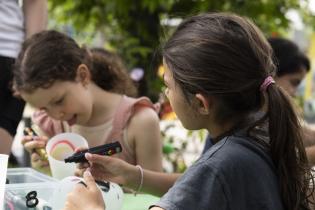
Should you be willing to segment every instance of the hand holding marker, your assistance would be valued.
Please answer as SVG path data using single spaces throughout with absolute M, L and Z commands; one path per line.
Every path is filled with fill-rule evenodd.
M 116 142 L 112 143 L 106 144 L 99 146 L 98 146 L 88 149 L 80 151 L 75 153 L 71 156 L 65 159 L 64 161 L 67 163 L 75 162 L 76 163 L 83 162 L 87 162 L 87 161 L 85 157 L 85 153 L 97 154 L 102 155 L 108 155 L 108 156 L 121 152 L 122 150 L 121 144 L 119 142 Z
M 48 160 L 48 156 L 45 149 L 43 148 L 36 148 L 35 151 L 40 157 L 43 160 Z M 32 128 L 26 127 L 23 132 L 25 136 L 29 136 L 33 137 L 33 139 L 34 141 L 34 137 L 37 136 L 38 136 Z

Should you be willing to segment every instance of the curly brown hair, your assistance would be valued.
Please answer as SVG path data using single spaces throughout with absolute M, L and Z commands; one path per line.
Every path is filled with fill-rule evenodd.
M 24 42 L 15 64 L 14 72 L 14 88 L 19 91 L 31 92 L 38 88 L 48 88 L 56 81 L 74 81 L 76 76 L 76 69 L 81 64 L 85 64 L 91 72 L 93 82 L 105 90 L 121 94 L 125 94 L 129 96 L 137 96 L 137 91 L 122 62 L 118 56 L 110 52 L 100 48 L 89 50 L 85 47 L 80 47 L 75 41 L 75 40 L 60 32 L 52 30 L 48 30 L 35 34 Z

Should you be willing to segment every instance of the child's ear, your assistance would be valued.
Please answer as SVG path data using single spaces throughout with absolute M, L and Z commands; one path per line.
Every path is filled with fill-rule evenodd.
M 203 95 L 199 93 L 197 94 L 195 94 L 195 95 L 197 102 L 197 110 L 200 114 L 207 115 L 209 114 L 210 106 L 211 105 L 209 101 L 209 98 L 207 98 Z
M 88 67 L 84 64 L 80 64 L 77 69 L 77 73 L 76 75 L 77 81 L 82 83 L 85 86 L 90 83 L 91 79 L 91 73 Z

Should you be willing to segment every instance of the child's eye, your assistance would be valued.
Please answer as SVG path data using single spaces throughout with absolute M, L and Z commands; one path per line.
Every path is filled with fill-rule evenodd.
M 55 104 L 58 105 L 62 104 L 64 100 L 64 97 L 62 97 L 62 98 L 56 101 Z

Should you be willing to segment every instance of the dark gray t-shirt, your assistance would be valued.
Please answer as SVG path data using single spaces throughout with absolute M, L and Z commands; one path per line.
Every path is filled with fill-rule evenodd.
M 213 146 L 205 153 L 179 178 L 175 184 L 161 199 L 155 206 L 161 207 L 167 210 L 249 210 L 283 210 L 278 183 L 273 164 L 270 157 L 265 150 L 251 139 L 238 136 L 227 136 Z

